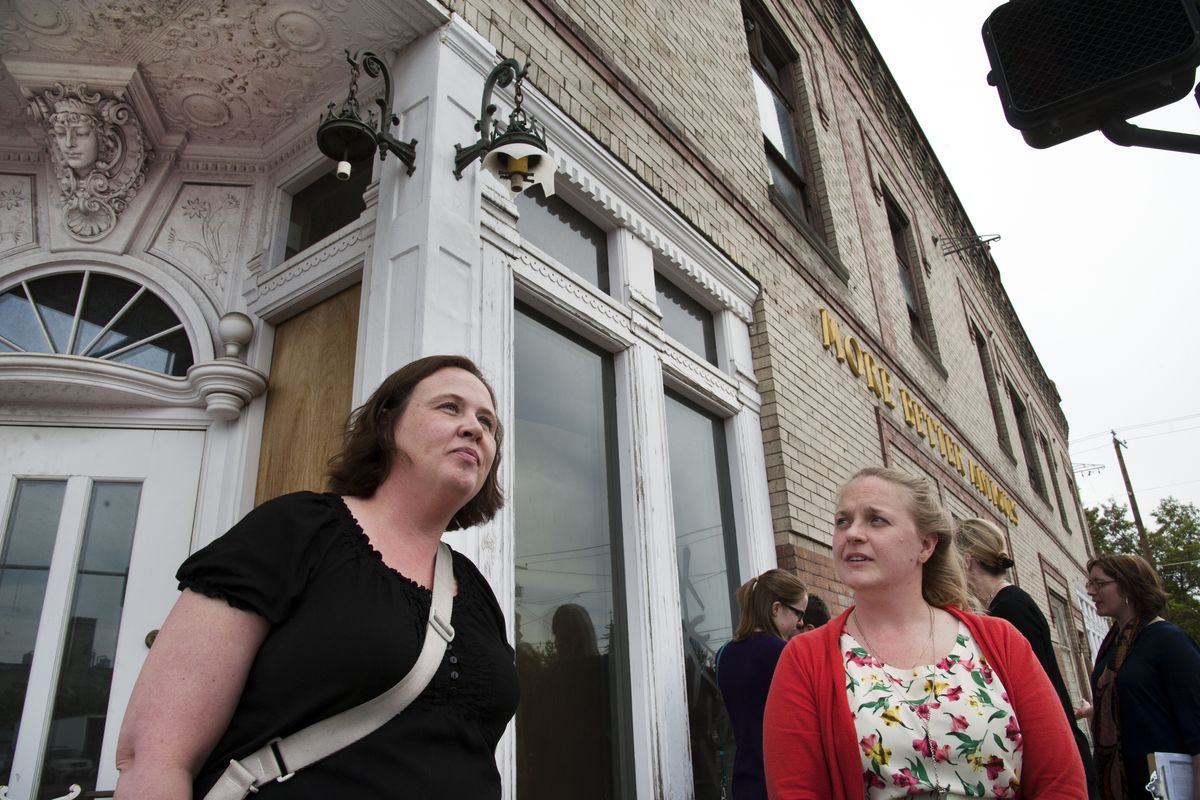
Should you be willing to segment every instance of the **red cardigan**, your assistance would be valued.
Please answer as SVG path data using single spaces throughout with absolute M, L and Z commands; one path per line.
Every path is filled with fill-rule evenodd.
M 839 642 L 850 610 L 815 631 L 793 637 L 779 658 L 765 709 L 763 755 L 770 800 L 861 800 L 864 796 L 863 765 L 856 730 L 846 694 L 844 664 Z M 1088 796 L 1078 751 L 1054 689 L 1024 637 L 1008 621 L 945 609 L 965 624 L 979 648 L 1002 682 L 1018 719 L 1024 743 L 1019 798 L 1079 800 Z

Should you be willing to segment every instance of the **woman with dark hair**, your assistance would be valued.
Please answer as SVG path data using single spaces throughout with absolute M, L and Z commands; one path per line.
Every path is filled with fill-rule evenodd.
M 1166 607 L 1167 596 L 1156 572 L 1147 561 L 1138 555 L 1104 554 L 1088 562 L 1089 580 L 1084 584 L 1100 615 L 1111 617 L 1114 622 L 1100 648 L 1091 677 L 1093 696 L 1092 729 L 1101 799 L 1150 798 L 1145 788 L 1149 778 L 1147 755 L 1156 752 L 1176 752 L 1193 756 L 1193 796 L 1200 798 L 1200 657 L 1200 649 L 1184 630 L 1160 617 Z
M 968 587 L 988 615 L 1007 620 L 1029 641 L 1034 653 L 1053 685 L 1075 740 L 1088 784 L 1088 798 L 1097 798 L 1096 779 L 1090 744 L 1075 722 L 1074 709 L 1055 655 L 1048 622 L 1032 597 L 1022 589 L 1007 581 L 1008 570 L 1014 566 L 1003 532 L 995 524 L 983 519 L 973 518 L 964 520 L 959 524 L 957 543 L 963 558 Z
M 767 794 L 762 761 L 763 712 L 777 660 L 788 640 L 802 630 L 808 601 L 805 584 L 792 574 L 780 569 L 772 569 L 740 586 L 736 594 L 739 607 L 739 619 L 733 640 L 722 647 L 717 655 L 717 683 L 734 728 L 736 747 L 733 766 L 732 793 L 735 800 L 766 800 Z
M 937 489 L 930 481 L 887 468 L 868 468 L 854 475 L 839 494 L 833 525 L 833 557 L 836 574 L 854 594 L 855 604 L 829 624 L 791 640 L 779 658 L 764 714 L 762 753 L 771 800 L 890 800 L 915 796 L 1080 800 L 1086 794 L 1083 773 L 1051 684 L 1026 641 L 1008 622 L 966 613 L 966 585 L 949 515 L 939 505 Z
M 188 558 L 177 573 L 182 593 L 151 649 L 128 706 L 118 745 L 118 799 L 169 800 L 204 797 L 233 759 L 243 759 L 268 743 L 372 699 L 391 688 L 411 670 L 426 636 L 437 551 L 444 531 L 489 521 L 503 504 L 497 479 L 502 435 L 493 392 L 471 360 L 456 356 L 433 356 L 410 363 L 386 379 L 349 420 L 341 453 L 332 460 L 329 494 L 293 493 L 262 504 L 224 535 Z M 404 711 L 368 734 L 287 779 L 253 788 L 265 800 L 394 796 L 397 791 L 419 798 L 500 798 L 500 782 L 493 751 L 517 705 L 516 673 L 501 610 L 486 580 L 466 557 L 453 553 L 453 636 L 429 684 Z

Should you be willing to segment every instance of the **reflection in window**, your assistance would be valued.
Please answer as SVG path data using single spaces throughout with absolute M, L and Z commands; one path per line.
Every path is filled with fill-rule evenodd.
M 64 796 L 74 782 L 88 790 L 94 790 L 105 728 L 119 626 L 121 618 L 141 489 L 140 484 L 96 482 L 93 489 L 73 591 L 73 597 L 47 740 L 47 747 L 37 797 L 42 800 Z
M 565 797 L 600 800 L 626 795 L 618 772 L 621 761 L 620 743 L 628 740 L 618 722 L 625 661 L 623 614 L 618 600 L 620 588 L 614 566 L 619 555 L 620 525 L 614 437 L 614 382 L 611 358 L 519 309 L 515 321 L 515 479 L 516 662 L 523 695 L 517 718 L 517 787 L 520 800 L 558 800 Z
M 715 651 L 732 636 L 734 584 L 731 579 L 736 573 L 736 534 L 731 515 L 732 502 L 723 421 L 668 393 L 666 403 L 671 483 L 679 577 L 695 799 L 715 800 L 728 794 L 723 784 L 731 775 L 734 746 L 733 731 L 715 680 Z
M 0 783 L 8 785 L 19 723 L 24 703 L 53 550 L 60 519 L 66 483 L 62 481 L 19 480 L 17 484 L 9 520 L 4 532 L 3 547 L 0 551 L 0 626 L 4 632 L 0 639 L 0 665 L 4 678 L 0 691 Z
M 1051 591 L 1049 595 L 1049 605 L 1051 613 L 1051 621 L 1054 631 L 1054 647 L 1059 663 L 1061 673 L 1065 681 L 1069 696 L 1073 698 L 1082 698 L 1086 697 L 1082 687 L 1079 672 L 1079 660 L 1075 654 L 1074 639 L 1071 633 L 1070 614 L 1066 600 Z
M 667 334 L 704 359 L 715 365 L 717 361 L 715 330 L 712 312 L 660 274 L 655 272 L 657 303 L 663 314 L 663 326 Z
M 557 261 L 606 293 L 609 289 L 607 235 L 604 230 L 555 194 L 547 199 L 539 192 L 517 195 L 516 203 L 520 212 L 518 231 L 522 237 Z
M 0 352 L 27 352 L 77 355 L 113 361 L 175 376 L 183 376 L 194 362 L 193 352 L 183 325 L 176 314 L 158 297 L 145 287 L 119 277 L 90 271 L 57 274 L 22 282 L 0 295 Z

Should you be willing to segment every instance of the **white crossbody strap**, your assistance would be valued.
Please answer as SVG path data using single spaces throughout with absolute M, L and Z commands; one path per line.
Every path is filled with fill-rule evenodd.
M 393 687 L 375 698 L 323 720 L 285 738 L 276 738 L 248 756 L 232 762 L 206 795 L 204 800 L 240 800 L 270 781 L 287 781 L 298 771 L 370 734 L 405 709 L 426 687 L 439 667 L 447 645 L 455 636 L 450 622 L 453 600 L 453 571 L 451 550 L 445 543 L 438 543 L 431 607 L 423 647 L 411 671 Z

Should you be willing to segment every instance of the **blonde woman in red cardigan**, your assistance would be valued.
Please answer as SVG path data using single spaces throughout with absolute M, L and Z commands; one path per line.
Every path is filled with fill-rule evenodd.
M 890 469 L 870 468 L 858 472 L 841 490 L 835 515 L 833 556 L 838 577 L 853 591 L 856 604 L 826 626 L 792 640 L 779 658 L 764 718 L 764 763 L 771 800 L 888 800 L 918 796 L 941 798 L 979 797 L 1078 800 L 1087 796 L 1083 774 L 1066 721 L 1050 683 L 1027 642 L 1007 621 L 965 613 L 966 587 L 949 517 L 941 508 L 931 483 Z

